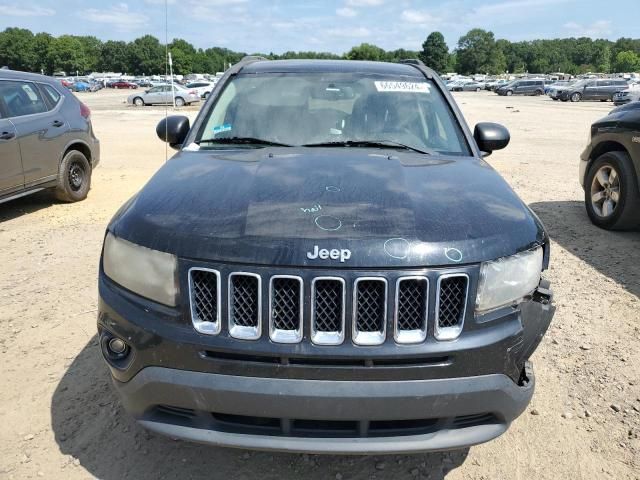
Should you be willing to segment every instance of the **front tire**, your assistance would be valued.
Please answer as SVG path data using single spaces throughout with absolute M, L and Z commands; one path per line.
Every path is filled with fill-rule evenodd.
M 511 96 L 513 95 L 513 91 L 509 90 L 506 92 L 506 96 Z
M 478 92 L 482 91 L 481 90 L 478 86 L 475 91 Z
M 597 158 L 590 167 L 585 180 L 585 202 L 587 213 L 594 224 L 601 228 L 609 230 L 625 230 L 640 226 L 640 192 L 638 188 L 638 181 L 630 157 L 626 152 L 614 151 L 603 154 Z
M 89 162 L 83 153 L 75 150 L 71 150 L 65 156 L 60 164 L 58 176 L 58 185 L 55 189 L 54 194 L 57 199 L 64 202 L 75 202 L 83 200 L 86 198 L 90 189 L 92 168 Z
M 582 96 L 581 94 L 576 92 L 577 93 L 573 93 L 570 97 L 571 102 L 580 102 L 582 98 Z
M 145 104 L 144 100 L 140 97 L 137 97 L 133 99 L 133 104 L 138 107 L 142 107 L 146 105 Z

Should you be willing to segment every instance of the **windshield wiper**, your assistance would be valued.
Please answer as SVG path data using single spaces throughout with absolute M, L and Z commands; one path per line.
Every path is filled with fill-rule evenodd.
M 221 138 L 203 139 L 195 143 L 199 145 L 204 143 L 207 144 L 225 144 L 248 145 L 275 146 L 287 147 L 291 147 L 292 145 L 281 143 L 263 139 L 248 137 L 230 137 L 226 138 Z
M 432 150 L 422 149 L 397 142 L 389 140 L 349 140 L 347 141 L 335 141 L 318 143 L 306 144 L 300 146 L 307 147 L 332 147 L 336 146 L 351 147 L 360 147 L 367 148 L 365 147 L 399 148 L 413 151 L 422 154 L 432 155 L 436 152 Z

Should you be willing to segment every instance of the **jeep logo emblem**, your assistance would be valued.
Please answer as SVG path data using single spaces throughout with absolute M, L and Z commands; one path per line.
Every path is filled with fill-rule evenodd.
M 337 260 L 339 259 L 341 263 L 343 263 L 351 258 L 351 251 L 348 249 L 320 249 L 316 244 L 312 251 L 307 252 L 307 258 L 311 260 L 319 259 L 328 259 Z

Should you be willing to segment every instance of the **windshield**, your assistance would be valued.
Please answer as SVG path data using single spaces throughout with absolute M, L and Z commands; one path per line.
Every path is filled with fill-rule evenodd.
M 365 143 L 395 143 L 397 148 L 405 147 L 426 152 L 436 152 L 457 155 L 469 155 L 469 149 L 460 127 L 439 89 L 425 78 L 401 77 L 356 73 L 271 73 L 238 75 L 227 84 L 210 111 L 196 139 L 202 148 L 229 148 L 229 144 L 244 139 L 243 148 L 256 148 L 269 143 L 290 146 L 325 144 L 340 146 L 372 146 Z

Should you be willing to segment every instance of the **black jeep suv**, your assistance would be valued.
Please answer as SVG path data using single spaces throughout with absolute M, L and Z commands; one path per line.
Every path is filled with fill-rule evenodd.
M 98 328 L 102 350 L 126 409 L 145 427 L 175 437 L 218 445 L 290 451 L 351 453 L 408 452 L 464 447 L 496 438 L 526 409 L 535 388 L 530 359 L 555 313 L 549 284 L 540 278 L 549 261 L 549 239 L 539 220 L 482 157 L 507 145 L 510 136 L 503 126 L 481 122 L 472 135 L 450 94 L 434 72 L 414 60 L 401 64 L 337 61 L 268 61 L 252 58 L 233 66 L 217 85 L 192 126 L 186 117 L 169 117 L 157 126 L 158 135 L 180 151 L 113 217 L 106 234 L 100 267 Z

